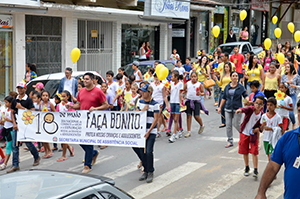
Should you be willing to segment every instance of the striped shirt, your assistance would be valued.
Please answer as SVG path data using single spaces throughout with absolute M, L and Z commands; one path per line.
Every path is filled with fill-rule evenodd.
M 150 128 L 152 124 L 154 121 L 154 113 L 159 113 L 159 104 L 155 101 L 152 98 L 151 101 L 147 102 L 146 103 L 144 99 L 140 99 L 137 105 L 137 109 L 140 110 L 142 110 L 148 103 L 149 107 L 147 111 L 147 133 Z M 153 134 L 157 134 L 157 123 L 150 133 Z

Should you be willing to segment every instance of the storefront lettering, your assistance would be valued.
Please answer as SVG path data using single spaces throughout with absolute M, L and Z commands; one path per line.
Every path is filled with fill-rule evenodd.
M 169 11 L 168 10 L 172 12 L 172 11 L 179 12 L 189 12 L 189 6 L 182 5 L 184 4 L 181 2 L 169 0 L 163 0 L 159 2 L 157 2 L 156 7 L 157 11 L 161 13 L 165 12 Z
M 7 21 L 9 20 L 5 21 L 1 19 L 0 20 L 0 25 L 3 26 L 3 25 L 8 26 L 9 25 L 9 21 Z

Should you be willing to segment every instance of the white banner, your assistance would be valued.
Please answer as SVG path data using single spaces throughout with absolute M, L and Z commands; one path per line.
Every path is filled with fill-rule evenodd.
M 17 118 L 18 126 L 17 141 L 31 141 L 60 143 L 75 144 L 98 145 L 133 147 L 145 147 L 145 140 L 144 136 L 146 132 L 146 112 L 125 112 L 103 111 L 93 111 L 95 112 L 83 111 L 57 112 L 40 112 L 25 110 L 20 110 Z

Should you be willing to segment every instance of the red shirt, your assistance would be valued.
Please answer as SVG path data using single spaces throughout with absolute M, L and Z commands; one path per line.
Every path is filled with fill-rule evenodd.
M 97 107 L 101 106 L 104 101 L 105 103 L 106 97 L 102 90 L 99 88 L 95 86 L 92 90 L 89 91 L 85 89 L 87 88 L 82 88 L 79 93 L 78 96 L 77 100 L 80 102 L 80 110 L 89 110 L 93 105 L 93 107 Z
M 236 71 L 239 73 L 242 73 L 242 64 L 245 60 L 244 56 L 242 54 L 238 53 L 237 55 L 233 54 L 232 56 L 231 54 L 230 61 L 235 64 Z

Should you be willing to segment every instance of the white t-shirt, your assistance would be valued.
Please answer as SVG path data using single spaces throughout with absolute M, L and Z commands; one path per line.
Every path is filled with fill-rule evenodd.
M 185 71 L 184 67 L 180 67 L 179 69 L 179 67 L 175 67 L 174 70 L 175 71 L 176 69 L 179 73 L 179 75 L 184 75 Z
M 292 100 L 290 96 L 286 95 L 284 99 L 285 100 L 277 100 L 277 104 L 278 106 L 281 105 L 288 107 L 292 106 L 293 104 Z M 285 109 L 279 108 L 279 107 L 275 109 L 276 113 L 277 113 L 283 118 L 289 118 L 289 111 Z
M 261 118 L 260 122 L 261 124 L 265 121 L 266 122 L 266 126 L 269 127 L 273 128 L 274 127 L 278 127 L 281 123 L 282 125 L 282 119 L 279 114 L 275 113 L 276 114 L 272 116 L 274 117 L 269 118 L 269 117 L 266 112 Z M 270 142 L 272 138 L 272 135 L 273 131 L 268 131 L 264 130 L 263 141 L 266 141 Z
M 242 133 L 245 135 L 250 136 L 250 131 L 259 120 L 260 120 L 262 114 L 260 111 L 257 115 L 255 112 L 253 112 L 249 120 L 244 129 Z
M 165 86 L 165 85 L 161 83 L 160 82 L 157 86 L 154 81 L 152 84 L 151 82 L 151 85 L 153 88 L 152 98 L 160 105 L 162 105 L 164 100 L 163 97 L 163 89 Z
M 201 83 L 197 81 L 194 85 L 192 82 L 193 81 L 189 81 L 188 83 L 187 81 L 187 99 L 192 100 L 200 100 L 201 98 L 201 96 L 197 96 L 196 93 L 197 95 L 197 88 L 199 88 L 201 84 Z
M 180 58 L 179 54 L 173 55 L 175 54 L 171 54 L 170 58 L 171 60 L 176 62 L 178 58 L 179 60 Z
M 34 104 L 35 110 L 35 111 L 39 111 L 39 103 L 38 105 L 35 101 L 33 104 Z
M 110 83 L 112 84 L 108 84 L 108 88 L 107 93 L 111 95 L 113 98 L 114 99 L 117 93 L 116 93 L 118 88 L 118 84 L 115 82 Z M 113 105 L 113 106 L 117 106 L 117 100 L 116 100 Z
M 180 80 L 176 85 L 174 82 L 171 82 L 171 88 L 170 103 L 176 103 L 180 104 L 180 97 L 179 99 L 180 94 L 180 90 L 184 89 L 183 88 L 183 84 Z
M 64 84 L 64 90 L 65 90 L 69 91 L 71 95 L 73 95 L 72 90 L 72 82 L 73 82 L 72 78 L 70 79 L 65 79 Z
M 4 124 L 4 128 L 7 129 L 12 128 L 13 127 L 13 123 L 11 122 L 5 121 Z M 4 117 L 6 117 L 11 120 L 12 119 L 11 116 L 11 110 L 6 109 L 4 115 Z
M 124 91 L 125 87 L 125 83 L 122 83 L 122 85 L 119 85 L 119 83 L 117 83 L 118 87 L 119 90 L 121 87 L 122 93 Z
M 139 75 L 139 71 L 141 74 L 140 70 L 136 70 L 138 71 L 134 72 L 135 80 L 140 80 L 141 79 Z M 139 86 L 141 82 L 136 82 L 136 81 L 134 82 L 138 84 L 138 86 Z

